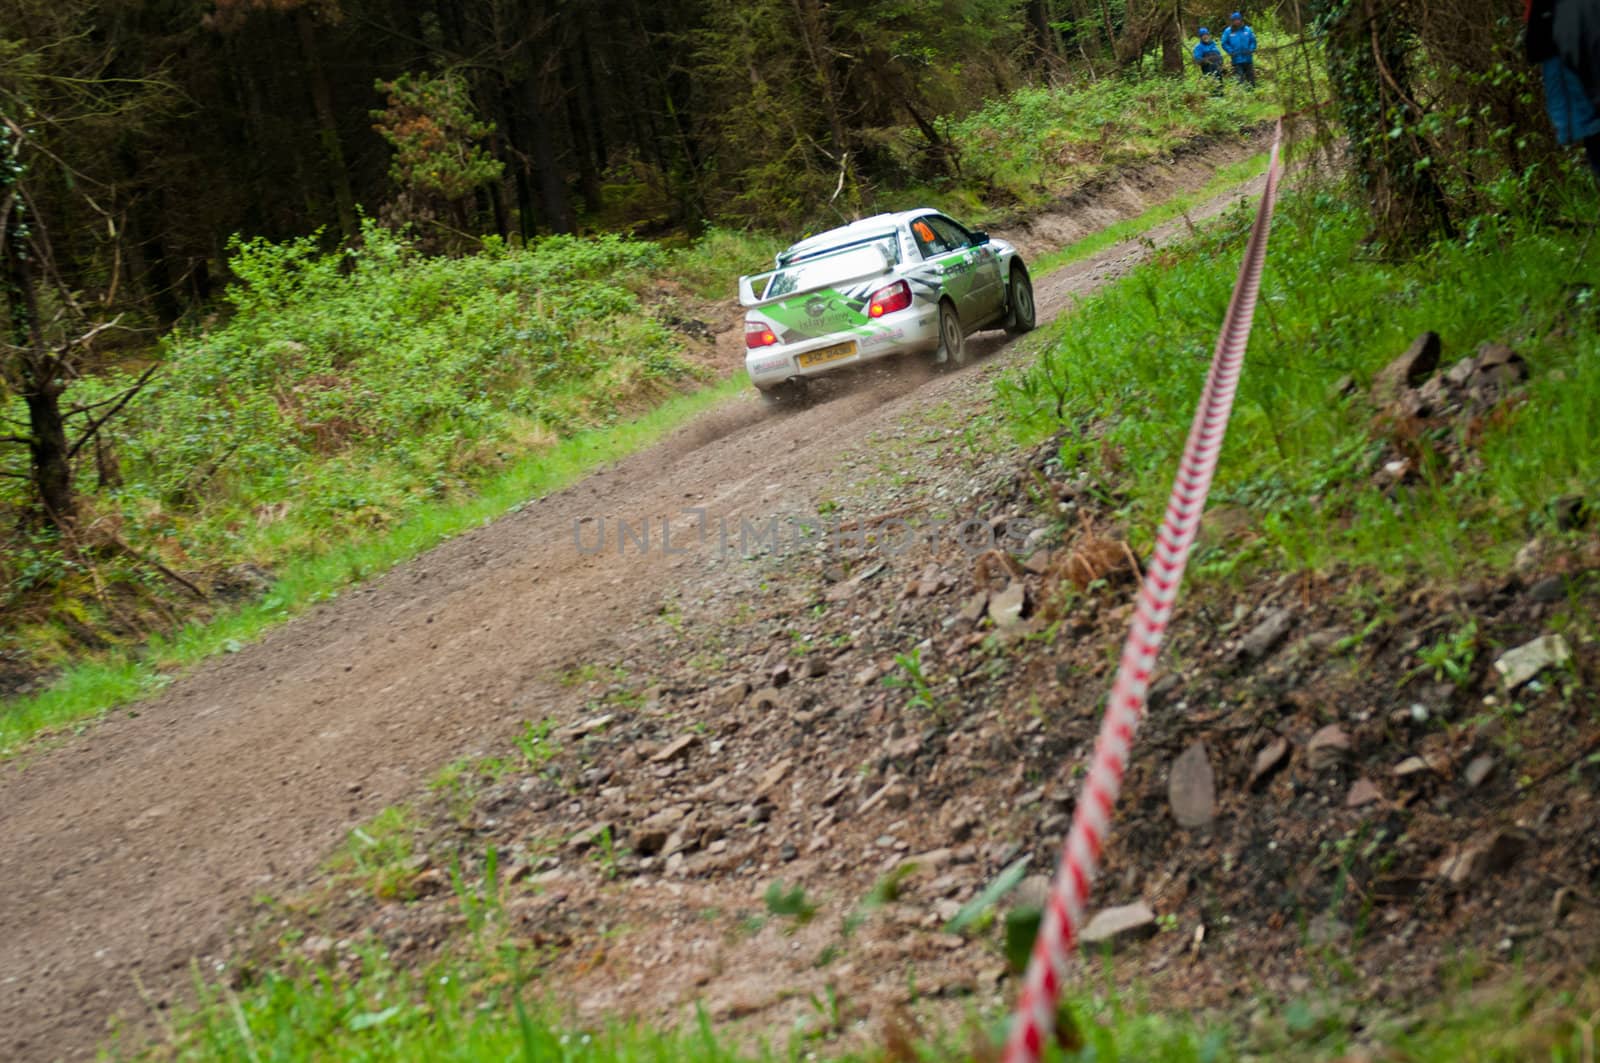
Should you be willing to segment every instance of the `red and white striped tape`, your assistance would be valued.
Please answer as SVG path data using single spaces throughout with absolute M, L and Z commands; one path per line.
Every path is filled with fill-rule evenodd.
M 1135 611 L 1092 760 L 1033 949 L 1005 1051 L 1005 1063 L 1034 1063 L 1053 1032 L 1058 998 L 1070 951 L 1079 932 L 1135 734 L 1143 718 L 1150 679 L 1205 505 L 1232 408 L 1256 306 L 1279 179 L 1282 123 L 1278 123 L 1264 190 L 1241 267 Z

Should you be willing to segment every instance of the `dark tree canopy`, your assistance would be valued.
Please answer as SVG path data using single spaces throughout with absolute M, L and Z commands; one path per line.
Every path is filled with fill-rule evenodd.
M 1130 6 L 1119 0 L 615 0 L 491 0 L 486 4 L 396 3 L 391 0 L 158 0 L 152 3 L 0 0 L 0 109 L 39 117 L 39 148 L 65 165 L 35 185 L 63 273 L 79 288 L 110 287 L 161 324 L 208 300 L 231 234 L 284 238 L 323 228 L 332 236 L 354 234 L 361 210 L 459 234 L 531 235 L 621 226 L 644 232 L 693 227 L 712 217 L 798 224 L 831 197 L 854 202 L 877 183 L 945 174 L 954 166 L 936 119 L 1079 57 L 1110 61 Z M 419 157 L 418 121 L 448 139 Z M 453 175 L 427 172 L 454 153 Z M 1140 27 L 1169 8 L 1136 13 Z

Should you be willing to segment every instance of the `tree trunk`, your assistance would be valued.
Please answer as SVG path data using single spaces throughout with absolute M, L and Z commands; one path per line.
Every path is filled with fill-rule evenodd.
M 525 100 L 532 127 L 530 131 L 530 146 L 546 223 L 553 233 L 573 233 L 576 228 L 576 223 L 553 141 L 553 128 L 543 102 L 537 77 L 532 75 L 525 84 Z
M 1100 0 L 1100 6 L 1105 36 L 1105 49 L 1108 54 L 1115 55 L 1117 37 L 1108 0 Z
M 1169 75 L 1181 76 L 1185 69 L 1184 39 L 1176 3 L 1163 4 L 1157 9 L 1159 22 L 1158 36 L 1160 40 L 1163 72 Z
M 30 446 L 34 483 L 47 519 L 59 528 L 69 529 L 76 516 L 64 419 L 60 405 L 61 384 L 57 381 L 42 378 L 29 379 L 26 373 L 24 397 L 29 416 Z
M 59 403 L 64 384 L 57 377 L 55 357 L 45 346 L 38 322 L 38 307 L 26 244 L 20 238 L 20 226 L 13 223 L 5 241 L 7 293 L 13 346 L 21 349 L 16 356 L 21 395 L 28 412 L 32 482 L 47 521 L 63 530 L 69 529 L 76 515 L 64 417 Z
M 509 84 L 501 80 L 497 99 L 497 126 L 502 143 L 500 155 L 506 166 L 506 172 L 510 177 L 517 231 L 525 243 L 533 238 L 537 230 L 536 211 L 530 186 L 526 155 L 519 149 L 523 141 L 518 121 L 516 102 Z
M 1395 251 L 1405 251 L 1421 245 L 1434 235 L 1451 232 L 1448 206 L 1431 168 L 1422 161 L 1431 154 L 1417 125 L 1421 119 L 1407 63 L 1406 44 L 1412 34 L 1403 8 L 1385 4 L 1381 10 L 1375 0 L 1356 0 L 1340 4 L 1337 13 L 1327 19 L 1326 60 L 1339 115 L 1349 137 L 1357 181 L 1366 195 L 1375 225 L 1374 237 Z M 1323 0 L 1322 11 L 1327 12 L 1339 0 Z
M 834 149 L 841 154 L 849 150 L 849 142 L 837 100 L 833 76 L 827 53 L 826 30 L 814 0 L 792 0 L 800 35 L 811 64 L 821 96 L 822 109 L 829 128 Z
M 896 101 L 910 117 L 927 142 L 926 157 L 939 175 L 947 175 L 953 171 L 959 175 L 959 160 L 950 143 L 940 135 L 936 126 L 918 106 L 912 89 L 903 79 L 893 75 L 893 65 L 889 55 L 874 49 L 866 54 L 864 66 L 876 96 L 882 99 Z
M 1050 67 L 1061 56 L 1059 35 L 1051 24 L 1053 20 L 1049 0 L 1027 0 L 1024 12 L 1027 25 L 1036 49 L 1035 56 L 1039 65 Z
M 678 79 L 675 95 L 674 70 L 681 71 L 681 65 L 669 37 L 665 45 L 669 61 L 663 66 L 657 45 L 662 39 L 657 27 L 652 26 L 648 16 L 661 13 L 659 8 L 646 9 L 638 0 L 628 0 L 626 16 L 634 33 L 633 54 L 638 57 L 644 96 L 631 98 L 660 99 L 667 125 L 664 131 L 657 121 L 658 113 L 653 107 L 638 108 L 645 117 L 666 191 L 675 202 L 674 219 L 680 223 L 693 225 L 703 221 L 708 211 L 702 182 L 703 170 L 699 150 L 688 120 L 677 105 L 677 98 L 691 96 L 683 77 Z M 676 149 L 671 157 L 662 148 L 668 144 Z
M 1129 0 L 1124 9 L 1121 30 L 1121 36 L 1116 45 L 1116 55 L 1119 63 L 1124 66 L 1131 66 L 1142 72 L 1143 58 L 1159 29 L 1157 22 L 1159 14 L 1154 11 L 1155 0 L 1142 0 L 1138 5 Z
M 120 489 L 123 485 L 123 479 L 118 458 L 112 445 L 105 440 L 102 433 L 96 432 L 94 442 L 96 465 L 99 489 L 104 491 Z
M 609 153 L 602 113 L 599 88 L 596 80 L 587 24 L 585 19 L 579 26 L 579 58 L 583 89 L 582 95 L 586 108 L 596 169 L 603 174 L 609 164 Z
M 138 279 L 163 328 L 172 326 L 181 317 L 182 307 L 175 292 L 176 282 L 171 269 L 166 243 L 162 236 L 162 194 L 158 186 L 136 193 L 129 215 L 134 241 L 139 244 L 141 255 L 147 267 L 146 275 Z
M 603 209 L 599 174 L 596 168 L 586 119 L 575 89 L 576 80 L 569 48 L 562 48 L 562 82 L 567 122 L 579 174 L 579 186 L 586 210 L 591 218 Z
M 313 18 L 304 5 L 296 9 L 294 17 L 309 80 L 311 93 L 318 122 L 320 139 L 333 193 L 341 231 L 347 239 L 353 239 L 357 234 L 355 203 L 348 169 L 340 141 L 331 89 L 318 50 Z
M 117 158 L 131 192 L 125 214 L 124 232 L 118 238 L 127 237 L 131 278 L 143 298 L 154 310 L 162 327 L 169 327 L 177 321 L 183 310 L 175 294 L 175 283 L 162 233 L 165 229 L 164 193 L 158 182 L 146 184 L 142 179 L 139 157 L 131 140 L 125 138 L 117 148 Z

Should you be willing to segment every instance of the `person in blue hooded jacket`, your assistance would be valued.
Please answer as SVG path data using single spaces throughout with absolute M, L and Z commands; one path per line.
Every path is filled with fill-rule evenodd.
M 1199 67 L 1203 77 L 1210 78 L 1220 87 L 1223 77 L 1223 54 L 1207 27 L 1201 26 L 1198 31 L 1199 42 L 1193 50 L 1193 56 Z
M 1582 143 L 1591 173 L 1600 181 L 1600 0 L 1528 0 L 1523 16 L 1526 24 L 1525 45 L 1527 58 L 1542 69 L 1547 111 L 1560 145 Z
M 1257 41 L 1253 30 L 1244 20 L 1241 12 L 1235 11 L 1230 16 L 1230 25 L 1222 34 L 1220 43 L 1222 51 L 1230 57 L 1235 76 L 1241 83 L 1251 87 L 1255 86 L 1254 58 L 1257 48 Z

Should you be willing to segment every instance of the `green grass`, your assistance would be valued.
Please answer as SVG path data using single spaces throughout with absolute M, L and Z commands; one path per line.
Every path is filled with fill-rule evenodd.
M 539 1061 L 543 1063 L 670 1063 L 677 1060 L 716 1063 L 773 1058 L 739 1052 L 717 1039 L 706 1021 L 683 1032 L 666 1032 L 620 1023 L 588 1028 L 552 1022 L 550 1006 L 526 1003 L 513 991 L 485 991 L 483 981 L 507 974 L 442 965 L 414 975 L 389 965 L 375 952 L 362 957 L 369 973 L 357 980 L 324 971 L 266 975 L 260 982 L 240 992 L 200 983 L 200 1008 L 175 1020 L 167 1042 L 142 1053 L 133 1045 L 121 1058 L 275 1061 L 328 1060 L 361 1061 Z M 487 1011 L 479 1007 L 488 998 L 502 1006 Z
M 325 967 L 286 949 L 279 964 L 248 976 L 237 990 L 195 975 L 196 1004 L 173 1015 L 156 1045 L 110 1042 L 105 1051 L 114 1059 L 180 1060 L 503 1061 L 770 1063 L 780 1060 L 892 1060 L 880 1028 L 868 1029 L 866 1045 L 847 1052 L 835 1043 L 849 999 L 816 997 L 810 1014 L 788 1030 L 716 1029 L 703 1011 L 675 1030 L 614 1019 L 584 1024 L 553 1002 L 537 971 L 540 957 L 517 946 L 504 923 L 499 887 L 470 892 L 457 875 L 453 879 L 473 942 L 464 951 L 414 971 L 396 965 L 373 944 L 349 947 L 344 965 Z M 1088 989 L 1074 995 L 1066 1008 L 1083 1047 L 1077 1052 L 1049 1051 L 1049 1060 L 1106 1063 L 1218 1063 L 1249 1059 L 1338 1061 L 1359 1045 L 1392 1050 L 1411 1063 L 1578 1063 L 1585 1060 L 1585 1027 L 1598 999 L 1592 979 L 1573 989 L 1542 988 L 1516 981 L 1452 986 L 1436 1004 L 1402 1014 L 1331 996 L 1255 1000 L 1232 1019 L 1162 1009 L 1147 994 Z M 975 1041 L 998 1046 L 1009 1018 L 1007 1010 L 984 1007 L 952 1026 L 931 1020 L 906 1031 L 919 1060 L 936 1063 L 972 1060 Z M 900 1025 L 922 1012 L 915 999 Z
M 1394 1032 L 1380 1035 L 1381 1042 L 1419 1063 L 1513 1063 L 1541 1060 L 1551 1063 L 1586 1063 L 1594 1058 L 1594 1021 L 1598 999 L 1593 980 L 1574 990 L 1542 991 L 1526 984 L 1515 984 L 1480 993 L 1465 987 L 1439 1006 L 1425 1012 L 1420 1023 L 1393 1022 Z
M 385 809 L 366 823 L 350 831 L 343 845 L 328 862 L 328 869 L 337 881 L 357 884 L 379 900 L 407 899 L 411 891 L 410 885 L 414 872 L 411 862 L 420 823 L 407 805 L 394 805 Z
M 673 251 L 670 260 L 672 276 L 699 297 L 711 299 L 735 298 L 737 294 L 737 277 L 770 268 L 775 255 L 791 241 L 776 233 L 712 227 L 690 245 Z
M 1195 207 L 1264 172 L 1270 159 L 1270 152 L 1261 152 L 1220 169 L 1203 187 L 1194 191 L 1180 194 L 1162 202 L 1134 218 L 1112 224 L 1060 249 L 1039 257 L 1031 266 L 1035 277 L 1042 277 L 1069 264 L 1092 256 L 1107 248 L 1139 236 L 1160 225 L 1183 215 Z
M 286 951 L 280 968 L 259 973 L 238 990 L 195 976 L 196 1006 L 178 1011 L 155 1046 L 109 1044 L 110 1058 L 176 1060 L 334 1060 L 382 1063 L 405 1061 L 573 1061 L 577 1063 L 772 1063 L 779 1060 L 827 1059 L 841 1061 L 883 1059 L 880 1036 L 868 1034 L 880 1046 L 847 1051 L 829 1043 L 841 1033 L 840 998 L 813 999 L 813 1013 L 771 1043 L 751 1036 L 751 1030 L 715 1030 L 703 1011 L 681 1029 L 664 1029 L 615 1019 L 586 1025 L 552 1003 L 536 972 L 537 957 L 511 944 L 503 929 L 496 895 L 468 895 L 458 881 L 457 890 L 475 937 L 471 951 L 414 971 L 392 964 L 382 951 L 369 945 L 347 951 L 362 973 L 320 966 Z M 1072 1007 L 1094 1055 L 1056 1058 L 1194 1063 L 1232 1058 L 1221 1029 L 1205 1029 L 1189 1016 L 1167 1015 L 1110 995 L 1076 1001 Z M 967 1060 L 974 1037 L 998 1045 L 1004 1026 L 1004 1015 L 972 1016 L 958 1029 L 928 1028 L 915 1034 L 918 1056 L 930 1062 Z
M 1596 197 L 1588 177 L 1568 174 L 1531 187 L 1519 179 L 1489 193 L 1534 206 L 1476 219 L 1460 237 L 1404 263 L 1382 259 L 1365 244 L 1365 215 L 1336 190 L 1315 186 L 1285 197 L 1278 214 L 1247 362 L 1211 504 L 1243 507 L 1253 515 L 1251 532 L 1228 544 L 1211 544 L 1197 556 L 1197 576 L 1263 563 L 1322 572 L 1345 563 L 1446 578 L 1505 563 L 1532 534 L 1552 534 L 1549 503 L 1562 495 L 1595 496 L 1600 482 L 1600 340 L 1594 328 L 1594 290 L 1575 285 L 1600 283 L 1600 242 L 1588 240 Z M 1001 383 L 1002 403 L 1025 440 L 1066 429 L 1061 455 L 1067 467 L 1132 496 L 1126 517 L 1146 537 L 1159 519 L 1235 275 L 1251 212 L 1236 209 L 1198 239 L 1166 252 L 1062 318 L 1049 330 L 1039 362 Z M 1373 375 L 1427 329 L 1442 333 L 1446 367 L 1490 340 L 1513 344 L 1533 368 L 1524 403 L 1507 403 L 1479 422 L 1463 418 L 1393 442 L 1363 397 Z M 1421 476 L 1399 489 L 1385 490 L 1376 472 L 1397 445 L 1416 449 Z M 1361 391 L 1353 400 L 1331 398 L 1336 383 L 1348 375 Z M 1473 459 L 1453 467 L 1446 457 L 1463 449 Z
M 45 692 L 0 705 L 0 757 L 14 755 L 23 744 L 43 730 L 71 725 L 159 690 L 178 672 L 214 654 L 236 651 L 265 631 L 355 583 L 382 572 L 474 526 L 485 524 L 528 500 L 570 484 L 597 467 L 650 445 L 695 415 L 747 390 L 749 384 L 742 372 L 718 384 L 669 399 L 651 412 L 609 427 L 586 430 L 525 457 L 488 481 L 471 500 L 430 503 L 387 531 L 290 560 L 265 596 L 206 621 L 188 624 L 170 637 L 156 637 L 145 649 L 114 652 L 71 666 Z
M 1062 86 L 1026 86 L 946 125 L 945 133 L 963 156 L 962 188 L 985 188 L 988 201 L 1009 199 L 1024 207 L 1040 205 L 1102 174 L 1148 162 L 1197 137 L 1236 135 L 1277 114 L 1280 106 L 1269 91 L 1245 92 L 1230 84 L 1222 94 L 1213 94 L 1196 76 L 1179 79 L 1106 77 L 1095 81 Z M 982 223 L 988 207 L 982 202 L 961 203 L 962 187 L 947 189 L 944 205 L 967 206 L 973 222 Z
M 1372 1050 L 1372 1058 L 1404 1060 L 1408 1063 L 1579 1063 L 1593 1058 L 1592 1022 L 1600 988 L 1592 976 L 1572 987 L 1539 986 L 1518 975 L 1492 982 L 1452 981 L 1437 1000 L 1408 1010 L 1374 1009 L 1371 1003 L 1326 996 L 1296 998 L 1257 1011 L 1250 1040 L 1252 1058 L 1331 1061 L 1361 1058 L 1360 1047 Z

